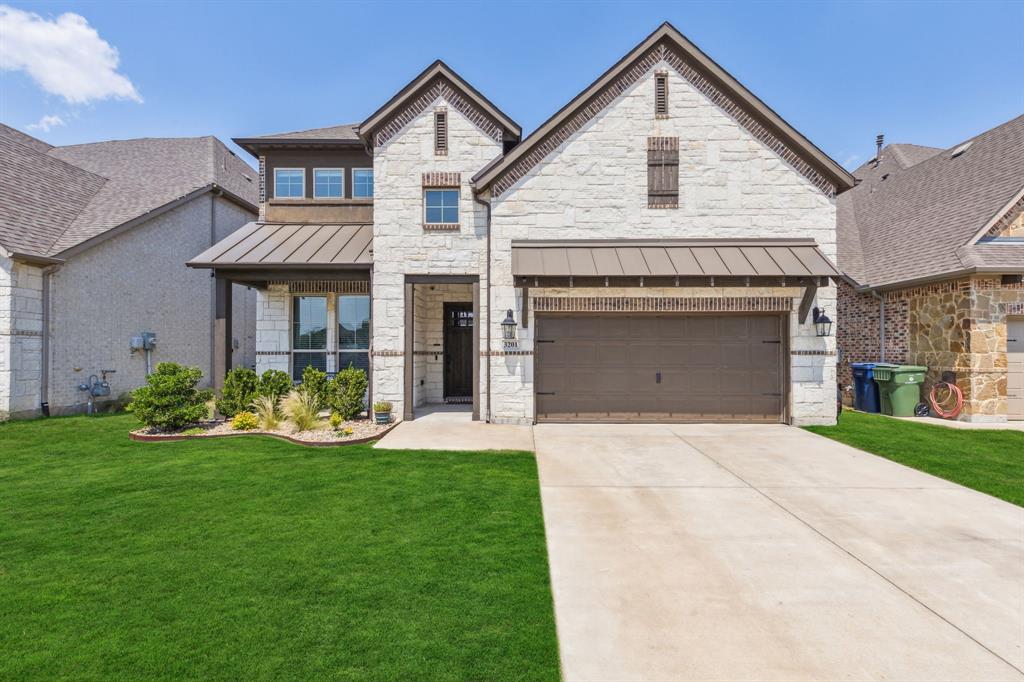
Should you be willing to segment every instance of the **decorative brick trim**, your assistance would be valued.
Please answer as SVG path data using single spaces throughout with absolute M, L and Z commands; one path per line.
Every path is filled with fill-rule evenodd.
M 315 281 L 269 281 L 267 285 L 287 285 L 289 293 L 298 294 L 327 294 L 331 293 L 344 294 L 369 294 L 369 282 L 365 280 L 346 281 L 342 280 L 317 280 Z
M 443 77 L 438 77 L 425 89 L 421 95 L 411 102 L 402 110 L 384 122 L 375 134 L 375 146 L 379 147 L 385 144 L 408 124 L 422 113 L 438 98 L 443 98 L 455 110 L 464 116 L 484 133 L 488 137 L 500 143 L 503 139 L 503 129 L 495 120 L 464 97 Z
M 781 157 L 816 187 L 831 198 L 835 196 L 836 186 L 816 170 L 781 140 L 751 116 L 736 102 L 732 100 L 690 66 L 683 57 L 664 43 L 655 46 L 636 60 L 634 64 L 594 97 L 578 112 L 545 138 L 531 151 L 503 172 L 493 183 L 493 193 L 495 197 L 502 195 L 551 153 L 578 131 L 661 61 L 667 62 L 686 80 L 757 139 Z
M 433 171 L 431 172 L 426 172 L 422 174 L 422 186 L 425 188 L 459 188 L 461 185 L 461 173 L 457 172 Z
M 375 350 L 371 352 L 371 356 L 378 357 L 404 357 L 405 352 L 401 350 Z
M 258 157 L 259 165 L 259 199 L 258 222 L 264 222 L 266 217 L 266 158 L 263 154 Z
M 833 350 L 791 350 L 789 355 L 796 356 L 835 356 L 837 353 Z
M 43 335 L 42 331 L 34 330 L 12 330 L 8 332 L 0 332 L 0 336 L 34 337 L 42 337 Z
M 997 237 L 1024 212 L 1024 194 L 988 231 L 985 236 L 988 237 Z
M 443 348 L 438 348 L 434 350 L 414 350 L 412 354 L 416 356 L 420 356 L 439 355 L 444 353 Z
M 585 297 L 533 297 L 531 301 L 534 312 L 789 312 L 792 308 L 792 299 L 780 297 Z
M 461 225 L 457 223 L 424 223 L 422 227 L 424 231 L 433 232 L 447 232 L 458 231 L 461 229 Z
M 289 356 L 291 353 L 288 351 L 263 351 L 257 350 L 256 353 L 257 356 Z
M 535 354 L 532 350 L 493 350 L 489 351 L 481 351 L 479 356 L 484 357 L 490 356 L 492 357 L 509 356 L 531 356 Z
M 1014 303 L 1008 303 L 1006 307 L 1006 315 L 1015 316 L 1019 316 L 1024 315 L 1024 302 L 1018 302 Z

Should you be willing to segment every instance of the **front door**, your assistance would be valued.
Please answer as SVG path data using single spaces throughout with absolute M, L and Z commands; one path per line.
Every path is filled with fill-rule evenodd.
M 444 390 L 444 398 L 446 402 L 472 402 L 472 352 L 474 325 L 472 303 L 444 303 L 444 336 L 443 340 L 444 372 L 443 380 Z

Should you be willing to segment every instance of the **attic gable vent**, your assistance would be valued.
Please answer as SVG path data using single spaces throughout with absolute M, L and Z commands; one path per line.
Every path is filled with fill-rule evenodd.
M 971 145 L 972 145 L 973 141 L 969 141 L 954 149 L 951 153 L 950 156 L 951 159 L 959 156 L 968 150 Z
M 434 127 L 435 149 L 435 154 L 440 155 L 447 155 L 448 151 L 448 139 L 447 112 L 444 110 L 437 110 L 434 114 Z
M 655 114 L 657 118 L 668 118 L 668 104 L 667 100 L 668 94 L 668 75 L 665 71 L 655 74 Z

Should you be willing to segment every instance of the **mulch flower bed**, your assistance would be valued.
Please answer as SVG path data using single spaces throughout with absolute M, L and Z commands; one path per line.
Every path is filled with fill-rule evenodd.
M 326 420 L 322 420 L 320 428 L 304 431 L 296 431 L 290 423 L 284 422 L 276 429 L 272 431 L 256 429 L 246 431 L 233 429 L 229 421 L 219 420 L 204 421 L 183 429 L 172 431 L 165 431 L 150 427 L 141 428 L 130 432 L 130 438 L 137 441 L 179 440 L 234 436 L 257 435 L 272 436 L 300 444 L 316 446 L 327 446 L 366 443 L 380 438 L 397 424 L 378 424 L 371 420 L 362 419 L 343 422 L 337 430 L 332 429 Z M 344 432 L 351 428 L 350 435 Z

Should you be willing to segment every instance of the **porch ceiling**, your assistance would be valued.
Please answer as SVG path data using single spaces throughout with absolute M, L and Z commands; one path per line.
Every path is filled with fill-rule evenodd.
M 187 263 L 189 267 L 219 269 L 241 267 L 249 269 L 290 267 L 297 268 L 320 268 L 336 266 L 372 265 L 372 224 L 289 224 L 252 222 L 240 228 Z
M 620 240 L 598 241 L 512 241 L 512 268 L 514 276 L 543 277 L 838 277 L 840 273 L 820 251 L 813 240 Z

